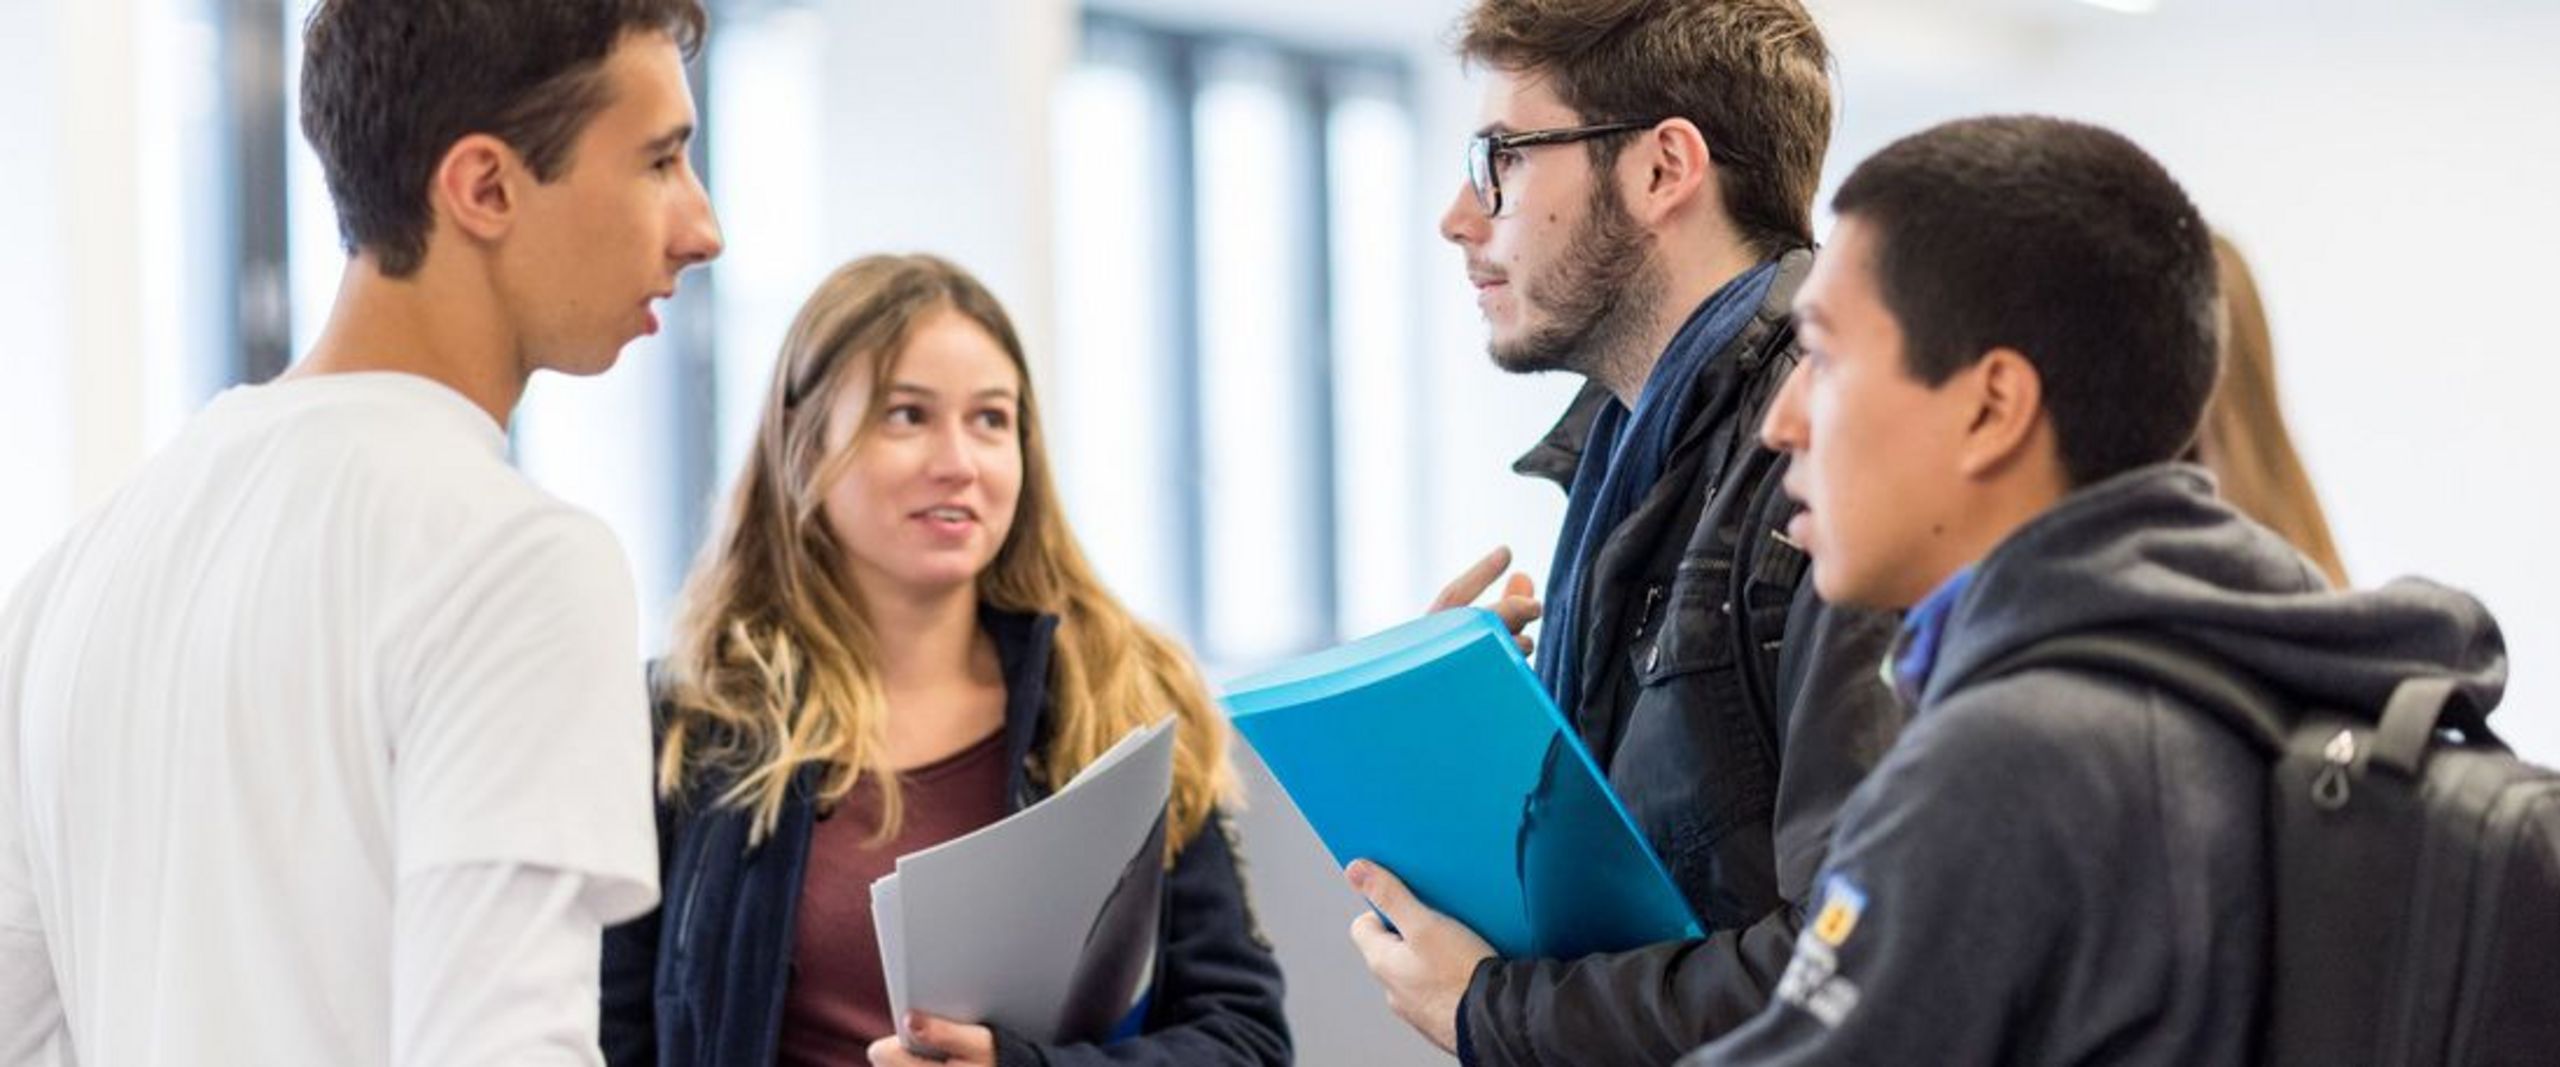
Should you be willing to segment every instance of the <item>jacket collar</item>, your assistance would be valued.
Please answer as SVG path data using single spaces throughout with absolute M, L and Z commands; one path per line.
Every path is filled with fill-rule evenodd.
M 980 623 L 995 644 L 1007 692 L 1004 727 L 1009 779 L 1008 794 L 1018 806 L 1032 799 L 1024 765 L 1042 734 L 1049 702 L 1048 686 L 1055 634 L 1059 621 L 1056 615 L 1012 612 L 981 604 Z
M 1588 381 L 1550 430 L 1537 444 L 1515 461 L 1511 469 L 1518 474 L 1546 479 L 1569 489 L 1600 413 L 1616 397 L 1598 381 Z M 1773 328 L 1784 325 L 1791 315 L 1793 298 L 1811 268 L 1814 251 L 1800 247 L 1781 254 L 1777 277 L 1754 314 L 1754 320 L 1720 356 L 1719 362 L 1745 373 L 1757 370 L 1758 360 L 1752 358 Z M 1718 378 L 1714 374 L 1701 378 L 1701 384 Z

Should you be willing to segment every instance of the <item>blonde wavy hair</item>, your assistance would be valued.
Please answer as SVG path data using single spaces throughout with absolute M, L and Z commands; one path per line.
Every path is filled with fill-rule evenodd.
M 1099 582 L 1067 525 L 1052 477 L 1022 346 L 1003 308 L 978 280 L 942 258 L 911 255 L 863 257 L 834 271 L 804 303 L 781 348 L 755 440 L 717 532 L 687 581 L 663 685 L 672 698 L 657 774 L 662 796 L 752 810 L 751 843 L 770 836 L 801 772 L 815 772 L 814 802 L 831 808 L 867 777 L 880 792 L 882 817 L 872 841 L 892 838 L 902 818 L 898 777 L 887 764 L 886 705 L 873 627 L 844 567 L 845 552 L 822 517 L 823 497 L 880 419 L 898 356 L 917 327 L 943 311 L 958 313 L 986 330 L 1010 357 L 1023 382 L 1017 418 L 1023 474 L 1015 520 L 1001 548 L 976 581 L 980 601 L 997 609 L 1058 617 L 1048 680 L 1048 735 L 1029 767 L 1034 779 L 1054 789 L 1132 730 L 1170 716 L 1179 718 L 1169 818 L 1169 860 L 1236 791 L 1224 722 L 1189 657 L 1174 641 L 1136 621 Z M 831 456 L 824 445 L 831 400 L 865 374 L 872 400 L 850 442 Z
M 2318 565 L 2334 586 L 2346 587 L 2349 580 L 2315 490 L 2291 438 L 2278 396 L 2271 332 L 2252 273 L 2236 246 L 2218 232 L 2213 236 L 2223 300 L 2223 345 L 2220 375 L 2202 424 L 2196 448 L 2198 460 L 2215 472 L 2223 496 L 2233 507 L 2278 533 Z

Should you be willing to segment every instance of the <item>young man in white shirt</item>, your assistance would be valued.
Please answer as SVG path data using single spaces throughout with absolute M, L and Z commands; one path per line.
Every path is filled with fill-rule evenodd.
M 300 364 L 275 383 L 227 391 L 34 569 L 0 615 L 0 1065 L 594 1063 L 600 929 L 656 903 L 648 724 L 635 645 L 636 607 L 621 549 L 598 521 L 542 493 L 507 466 L 503 427 L 534 369 L 594 375 L 657 323 L 650 305 L 721 246 L 707 198 L 685 155 L 695 118 L 681 63 L 705 29 L 699 0 L 494 4 L 464 0 L 325 0 L 306 24 L 305 130 L 323 161 L 351 259 L 326 331 Z

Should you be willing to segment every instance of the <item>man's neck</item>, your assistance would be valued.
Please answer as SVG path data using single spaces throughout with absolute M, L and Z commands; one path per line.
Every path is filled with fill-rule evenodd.
M 406 279 L 384 277 L 368 255 L 349 261 L 327 323 L 310 352 L 284 375 L 288 378 L 380 371 L 407 373 L 434 380 L 462 394 L 504 428 L 524 390 L 528 374 L 515 341 L 484 278 L 437 270 L 432 263 Z
M 1961 569 L 1978 566 L 2026 526 L 2062 503 L 2072 491 L 2057 461 L 2040 462 L 2022 459 L 2017 470 L 1955 503 L 1931 539 L 1936 548 L 1933 558 L 1916 562 L 1908 571 L 1919 583 L 1903 591 L 1893 607 L 1904 610 L 1917 604 Z
M 1630 411 L 1636 406 L 1646 384 L 1682 325 L 1709 297 L 1758 263 L 1758 258 L 1737 241 L 1722 239 L 1693 243 L 1708 250 L 1702 254 L 1683 257 L 1663 256 L 1663 285 L 1640 330 L 1630 334 L 1625 351 L 1602 354 L 1593 375 Z M 1658 242 L 1657 248 L 1676 247 L 1684 238 Z

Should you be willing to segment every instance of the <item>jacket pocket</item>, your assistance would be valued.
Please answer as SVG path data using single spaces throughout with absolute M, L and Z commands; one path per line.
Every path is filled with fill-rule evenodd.
M 1737 607 L 1729 599 L 1731 566 L 1728 560 L 1688 560 L 1679 564 L 1656 616 L 1643 621 L 1630 654 L 1635 678 L 1641 687 L 1654 688 L 1682 675 L 1733 663 L 1733 629 Z
M 1728 566 L 1711 562 L 1676 584 L 1669 611 L 1647 640 L 1635 648 L 1637 686 L 1611 770 L 1612 783 L 1703 923 L 1717 927 L 1745 924 L 1776 905 L 1770 826 L 1775 810 L 1777 768 L 1743 692 L 1745 682 L 1734 652 L 1733 623 L 1722 594 Z

